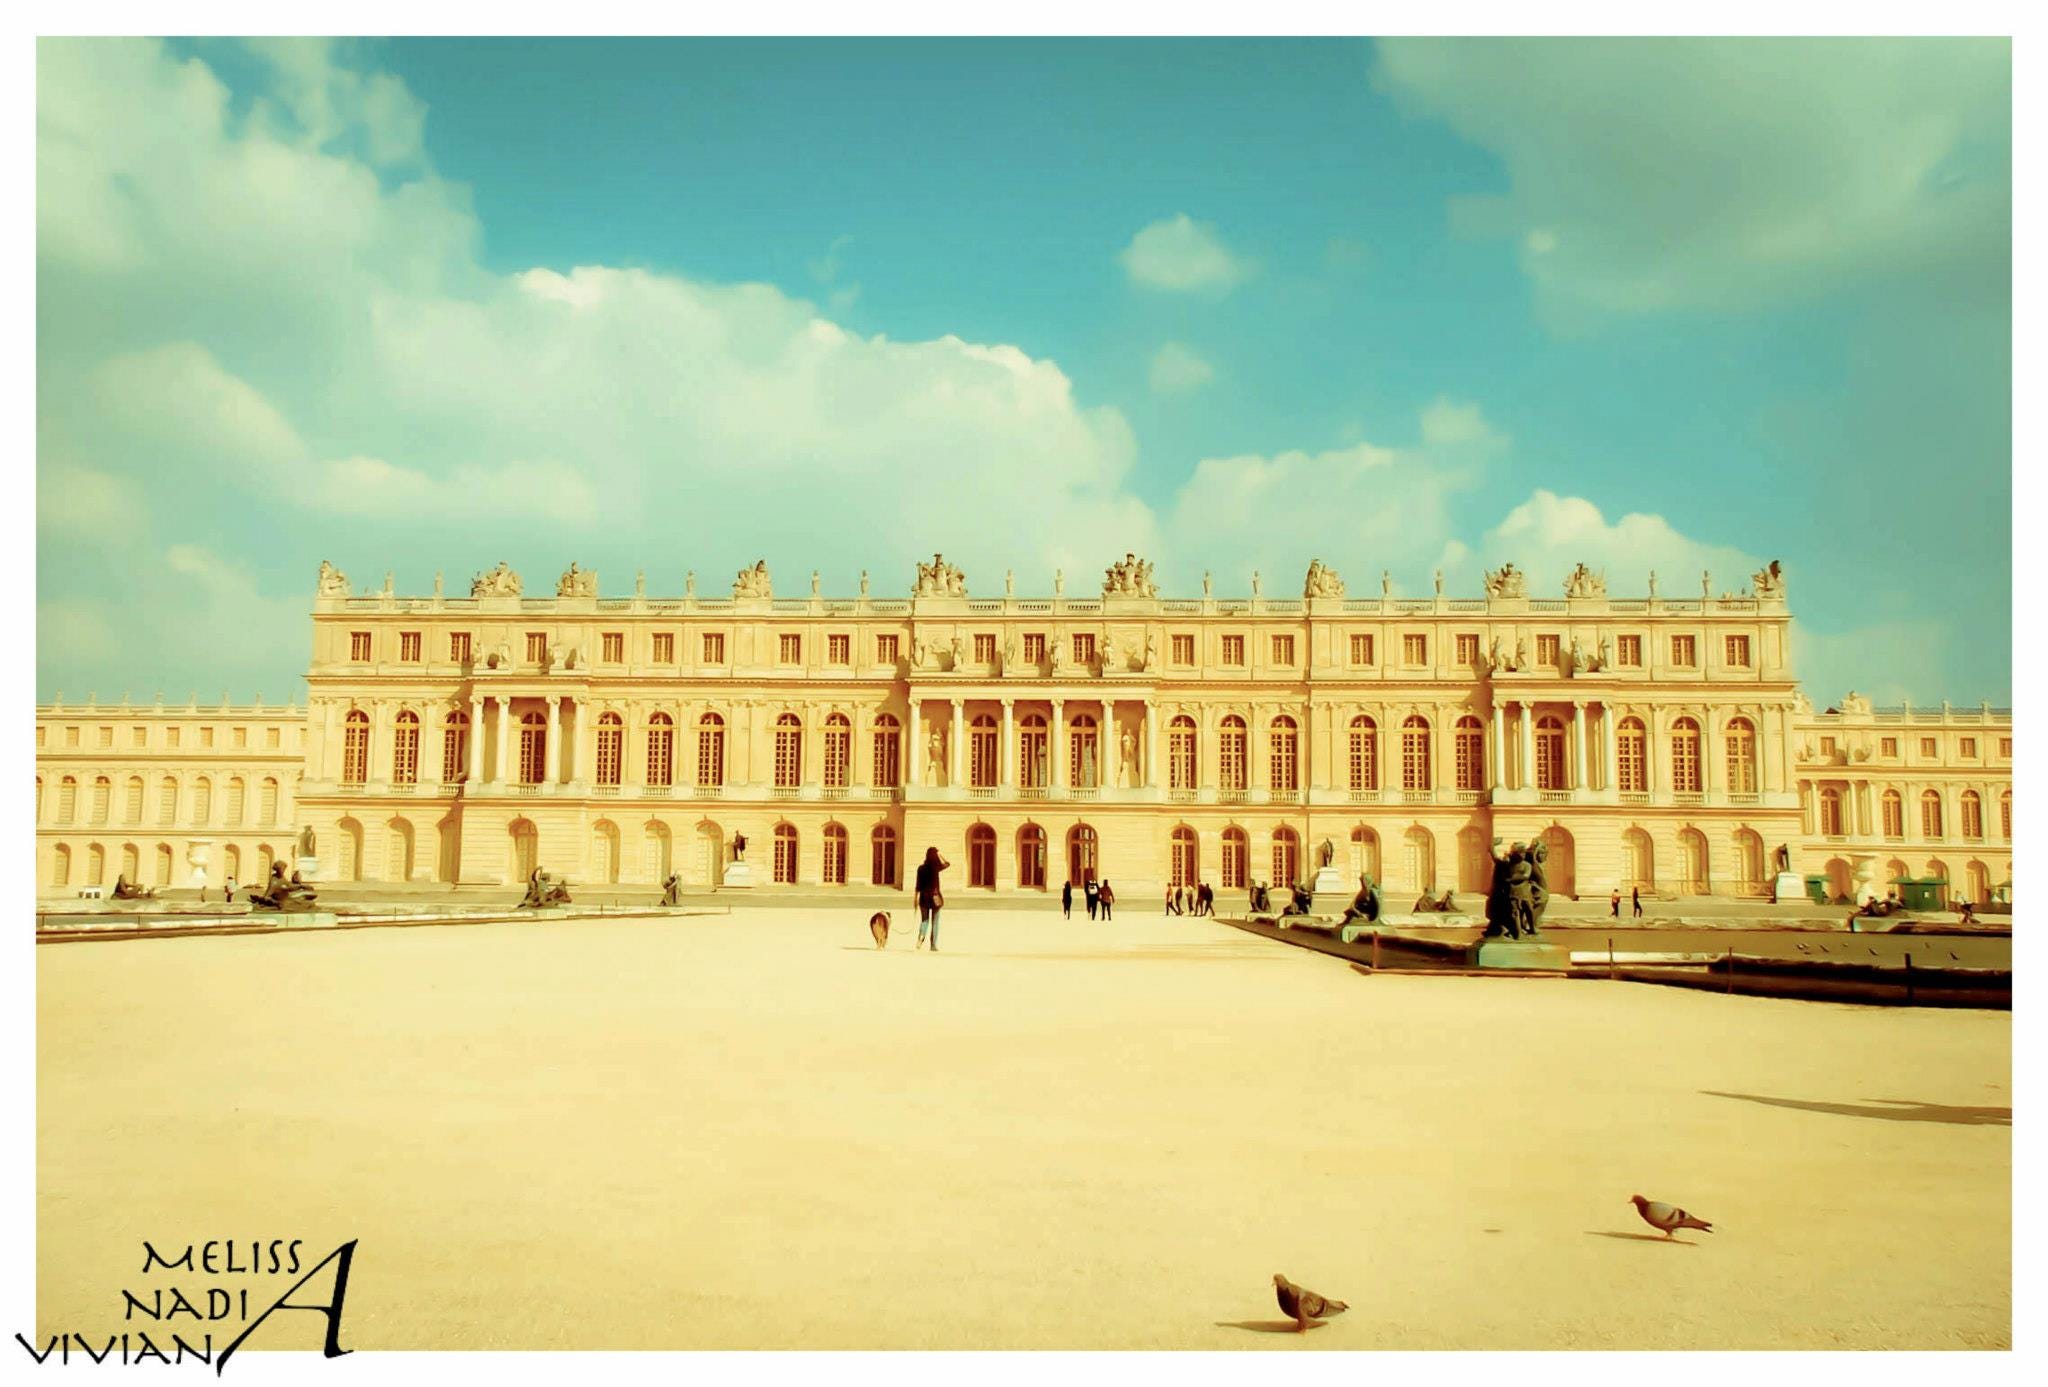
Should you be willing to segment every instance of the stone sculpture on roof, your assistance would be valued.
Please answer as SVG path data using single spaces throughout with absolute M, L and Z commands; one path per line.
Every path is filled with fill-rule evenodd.
M 750 568 L 743 568 L 737 572 L 731 594 L 736 598 L 755 598 L 766 599 L 772 597 L 772 583 L 768 566 L 763 558 Z
M 597 579 L 598 575 L 593 571 L 579 569 L 574 560 L 558 581 L 557 597 L 594 597 L 598 596 Z
M 1752 575 L 1754 593 L 1759 598 L 1782 598 L 1785 594 L 1785 585 L 1780 563 L 1774 559 L 1763 569 Z
M 1307 572 L 1304 587 L 1304 598 L 1342 598 L 1345 594 L 1344 582 L 1334 569 L 1326 565 L 1319 559 L 1313 559 Z
M 501 560 L 494 569 L 473 578 L 471 597 L 498 596 L 520 596 L 523 590 L 520 576 Z
M 350 586 L 345 574 L 329 562 L 324 560 L 320 563 L 317 594 L 322 597 L 346 597 L 350 595 Z
M 1488 572 L 1485 576 L 1485 585 L 1488 596 L 1495 598 L 1527 597 L 1526 574 L 1516 568 L 1511 562 L 1506 562 L 1500 569 Z
M 1103 592 L 1105 596 L 1157 597 L 1157 589 L 1152 576 L 1153 566 L 1150 562 L 1136 559 L 1135 555 L 1127 552 L 1125 559 L 1107 568 Z
M 945 562 L 942 555 L 936 553 L 931 564 L 918 563 L 914 595 L 920 597 L 943 596 L 966 597 L 964 571 Z
M 1567 578 L 1565 585 L 1565 596 L 1571 600 L 1606 597 L 1606 585 L 1604 574 L 1595 574 L 1583 563 L 1579 563 Z

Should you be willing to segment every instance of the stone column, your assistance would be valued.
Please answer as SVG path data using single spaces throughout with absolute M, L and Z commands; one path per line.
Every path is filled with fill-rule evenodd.
M 1618 738 L 1619 722 L 1618 711 L 1615 706 L 1603 702 L 1601 723 L 1605 744 L 1605 789 L 1614 790 L 1618 788 L 1619 781 L 1618 766 Z
M 962 755 L 963 738 L 962 727 L 964 712 L 964 700 L 955 697 L 950 704 L 950 720 L 948 734 L 948 745 L 947 784 L 949 788 L 970 783 L 972 778 L 963 774 Z
M 1052 708 L 1051 749 L 1051 782 L 1054 787 L 1065 788 L 1067 781 L 1066 767 L 1068 759 L 1064 718 L 1064 699 L 1052 699 L 1051 704 Z
M 547 698 L 548 714 L 545 754 L 545 774 L 547 782 L 552 785 L 560 782 L 560 724 L 561 697 L 552 695 Z
M 1534 761 L 1534 748 L 1531 719 L 1531 704 L 1525 700 L 1519 704 L 1519 788 L 1526 790 L 1535 784 Z
M 1574 789 L 1581 792 L 1588 790 L 1588 757 L 1586 707 L 1584 701 L 1573 701 L 1573 717 L 1576 769 Z
M 907 726 L 909 743 L 903 758 L 905 785 L 916 786 L 922 783 L 921 699 L 912 694 L 908 701 L 908 719 Z
M 999 760 L 999 785 L 1007 791 L 1016 787 L 1016 759 L 1013 709 L 1014 699 L 1005 698 L 1001 701 L 1002 711 L 1002 724 Z
M 1505 704 L 1496 700 L 1493 708 L 1492 731 L 1489 746 L 1488 766 L 1489 770 L 1489 791 L 1505 788 L 1506 775 Z
M 1700 737 L 1700 789 L 1703 797 L 1710 796 L 1715 788 L 1714 770 L 1714 758 L 1717 739 L 1713 730 L 1711 712 L 1703 708 L 1697 717 L 1701 728 Z
M 1159 731 L 1160 711 L 1153 700 L 1148 700 L 1142 705 L 1146 731 L 1144 777 L 1139 783 L 1156 790 L 1164 788 L 1167 778 L 1160 773 L 1159 747 Z
M 499 731 L 496 781 L 501 784 L 508 781 L 511 750 L 515 729 L 510 696 L 500 696 L 498 700 L 498 725 Z
M 338 701 L 330 700 L 325 704 L 326 718 L 326 734 L 322 744 L 322 766 L 324 779 L 339 780 L 336 758 L 342 753 L 338 741 Z
M 466 778 L 472 785 L 481 779 L 481 751 L 483 740 L 484 697 L 473 693 L 469 706 L 469 717 L 468 744 L 466 750 Z

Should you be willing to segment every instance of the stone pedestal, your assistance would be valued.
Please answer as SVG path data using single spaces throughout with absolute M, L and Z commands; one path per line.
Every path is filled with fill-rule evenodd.
M 1501 938 L 1484 939 L 1477 950 L 1476 965 L 1481 968 L 1532 969 L 1568 971 L 1570 967 L 1570 951 L 1567 946 L 1546 941 L 1539 936 L 1533 939 L 1510 940 Z
M 1804 878 L 1795 872 L 1779 872 L 1774 880 L 1773 889 L 1775 903 L 1807 902 Z
M 300 856 L 295 859 L 295 867 L 300 876 L 306 881 L 310 882 L 317 879 L 319 870 L 319 859 L 315 856 Z
M 1358 884 L 1356 877 L 1348 877 L 1333 864 L 1319 867 L 1310 883 L 1310 888 L 1319 905 L 1340 897 L 1346 905 L 1357 894 Z
M 750 864 L 744 861 L 736 861 L 728 864 L 724 867 L 719 889 L 752 889 L 757 883 Z

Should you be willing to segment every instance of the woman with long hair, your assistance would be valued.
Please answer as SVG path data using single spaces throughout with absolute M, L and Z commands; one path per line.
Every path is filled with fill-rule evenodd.
M 935 847 L 928 847 L 926 855 L 917 869 L 914 887 L 920 918 L 918 946 L 922 946 L 929 931 L 931 950 L 936 952 L 938 948 L 938 928 L 943 899 L 940 884 L 940 873 L 951 865 L 942 858 Z

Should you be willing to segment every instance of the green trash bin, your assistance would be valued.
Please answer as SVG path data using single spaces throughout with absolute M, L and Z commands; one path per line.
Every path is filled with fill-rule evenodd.
M 1815 903 L 1828 904 L 1828 878 L 1824 875 L 1805 877 L 1806 896 Z
M 1920 878 L 1902 877 L 1893 880 L 1902 904 L 1906 909 L 1916 911 L 1938 911 L 1944 909 L 1942 896 L 1949 883 L 1943 878 Z

